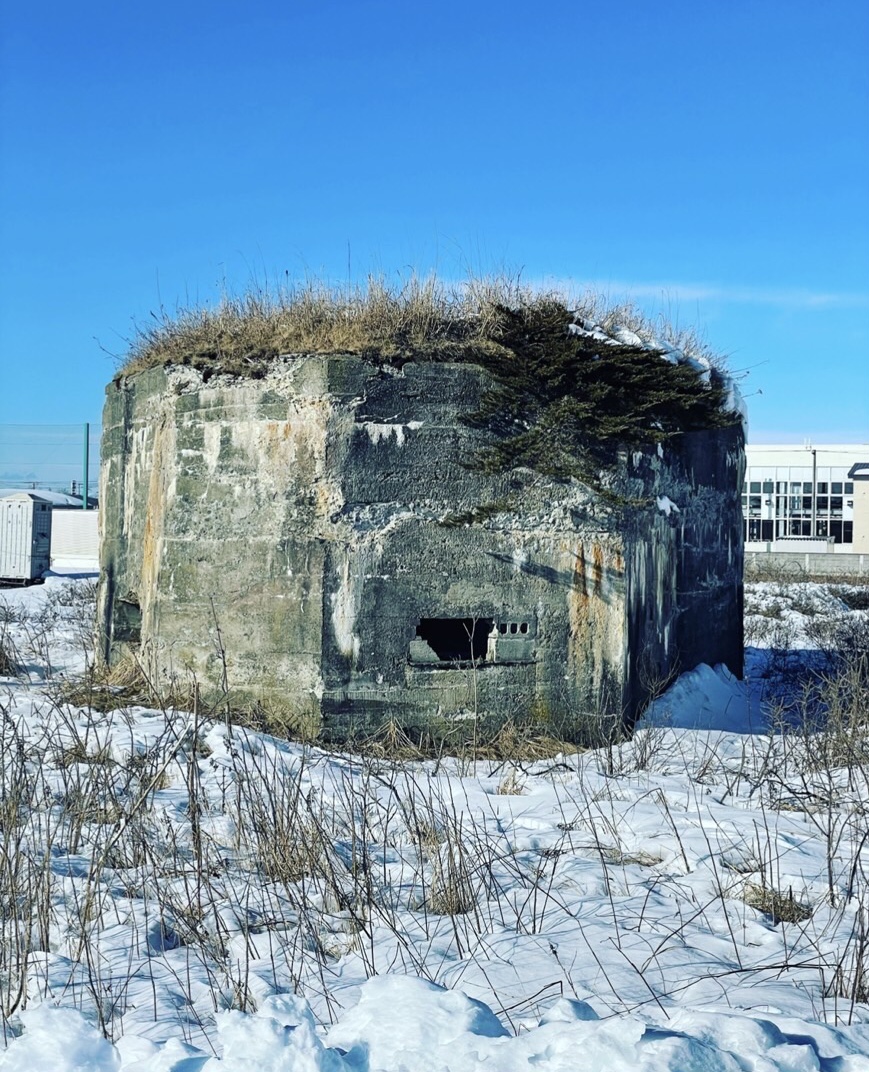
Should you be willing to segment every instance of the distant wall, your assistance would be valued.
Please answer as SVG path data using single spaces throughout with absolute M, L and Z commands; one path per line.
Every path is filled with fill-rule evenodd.
M 807 576 L 854 578 L 862 582 L 869 581 L 869 554 L 841 553 L 763 552 L 747 551 L 745 555 L 745 570 L 748 580 L 755 574 L 762 576 L 772 573 L 791 574 L 795 576 Z

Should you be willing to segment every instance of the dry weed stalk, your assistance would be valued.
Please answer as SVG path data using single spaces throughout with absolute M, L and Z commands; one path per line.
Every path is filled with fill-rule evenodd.
M 336 756 L 236 728 L 219 747 L 220 727 L 195 705 L 192 718 L 168 706 L 152 715 L 162 732 L 134 747 L 130 717 L 47 703 L 41 733 L 16 721 L 0 696 L 0 1013 L 6 1026 L 32 994 L 50 993 L 49 952 L 68 933 L 68 973 L 60 999 L 88 1011 L 109 1038 L 123 1030 L 133 971 L 111 961 L 104 940 L 121 917 L 135 921 L 135 972 L 152 982 L 154 1017 L 166 1014 L 162 996 L 171 989 L 181 1037 L 202 1042 L 217 1009 L 254 1009 L 265 987 L 295 989 L 313 999 L 325 1018 L 335 1015 L 334 974 L 349 957 L 364 976 L 395 970 L 455 983 L 454 968 L 485 975 L 492 962 L 483 937 L 493 933 L 543 936 L 589 924 L 570 873 L 591 860 L 602 885 L 608 944 L 636 976 L 633 986 L 610 974 L 606 955 L 590 943 L 585 966 L 593 962 L 600 990 L 614 1011 L 675 1000 L 684 983 L 667 970 L 694 919 L 729 936 L 730 957 L 741 979 L 821 977 L 819 1014 L 834 1021 L 853 1019 L 867 998 L 869 938 L 865 852 L 869 839 L 865 675 L 861 666 L 841 661 L 803 697 L 785 733 L 747 739 L 741 755 L 722 756 L 713 741 L 695 754 L 681 754 L 676 738 L 657 728 L 589 755 L 535 754 L 536 745 L 513 726 L 489 758 L 480 740 L 464 764 L 436 751 L 434 761 L 400 758 L 410 746 L 394 728 L 360 754 Z M 518 842 L 507 816 L 528 803 L 491 787 L 514 788 L 546 778 L 558 784 L 562 821 L 546 843 Z M 804 822 L 823 843 L 825 871 L 805 890 L 784 867 L 779 823 Z M 745 941 L 747 902 L 769 918 L 753 925 L 779 927 L 783 954 L 773 963 Z M 654 911 L 655 900 L 691 879 L 708 885 L 702 896 L 678 900 L 681 918 Z M 547 987 L 576 993 L 577 972 L 555 947 Z M 710 805 L 728 801 L 753 808 L 751 828 L 718 822 Z M 686 834 L 686 821 L 699 824 L 708 850 L 700 855 Z M 508 738 L 516 751 L 507 767 L 499 758 Z M 678 791 L 663 780 L 678 772 Z

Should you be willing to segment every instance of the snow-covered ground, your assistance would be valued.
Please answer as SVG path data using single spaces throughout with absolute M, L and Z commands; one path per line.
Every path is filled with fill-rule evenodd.
M 869 745 L 848 693 L 827 731 L 802 733 L 799 693 L 791 689 L 786 719 L 773 703 L 789 670 L 826 657 L 846 623 L 859 629 L 868 612 L 849 609 L 827 585 L 750 586 L 747 597 L 749 651 L 747 684 L 705 666 L 683 676 L 655 703 L 631 743 L 536 761 L 472 762 L 469 758 L 405 763 L 331 753 L 220 723 L 198 723 L 186 712 L 132 707 L 106 712 L 66 702 L 62 685 L 82 673 L 88 653 L 92 580 L 51 577 L 44 586 L 0 592 L 0 640 L 18 658 L 19 674 L 0 679 L 0 911 L 0 1000 L 5 1042 L 0 1069 L 195 1072 L 202 1070 L 520 1070 L 600 1069 L 869 1072 L 869 816 Z

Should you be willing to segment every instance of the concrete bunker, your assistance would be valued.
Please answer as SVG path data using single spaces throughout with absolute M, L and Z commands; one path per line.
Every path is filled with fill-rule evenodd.
M 371 731 L 391 719 L 409 729 L 471 717 L 497 724 L 509 718 L 578 738 L 600 723 L 631 723 L 663 680 L 702 661 L 741 671 L 743 431 L 738 419 L 711 428 L 693 427 L 661 443 L 620 446 L 601 486 L 526 463 L 472 464 L 494 441 L 490 430 L 467 418 L 484 407 L 494 381 L 491 371 L 469 361 L 407 361 L 395 368 L 350 354 L 304 354 L 272 359 L 255 377 L 170 365 L 119 377 L 107 388 L 101 481 L 102 529 L 100 612 L 103 657 L 112 664 L 132 649 L 157 679 L 198 679 L 204 695 L 221 696 L 226 685 L 233 705 L 265 704 L 317 723 L 326 738 Z

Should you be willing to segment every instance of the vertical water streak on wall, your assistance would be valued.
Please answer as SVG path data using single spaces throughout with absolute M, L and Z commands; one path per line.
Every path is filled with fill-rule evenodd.
M 585 716 L 618 715 L 622 708 L 623 658 L 625 640 L 624 601 L 620 586 L 623 580 L 624 560 L 619 541 L 598 537 L 577 542 L 573 556 L 573 580 L 567 594 L 568 628 L 568 673 L 574 684 L 574 691 L 581 697 Z

